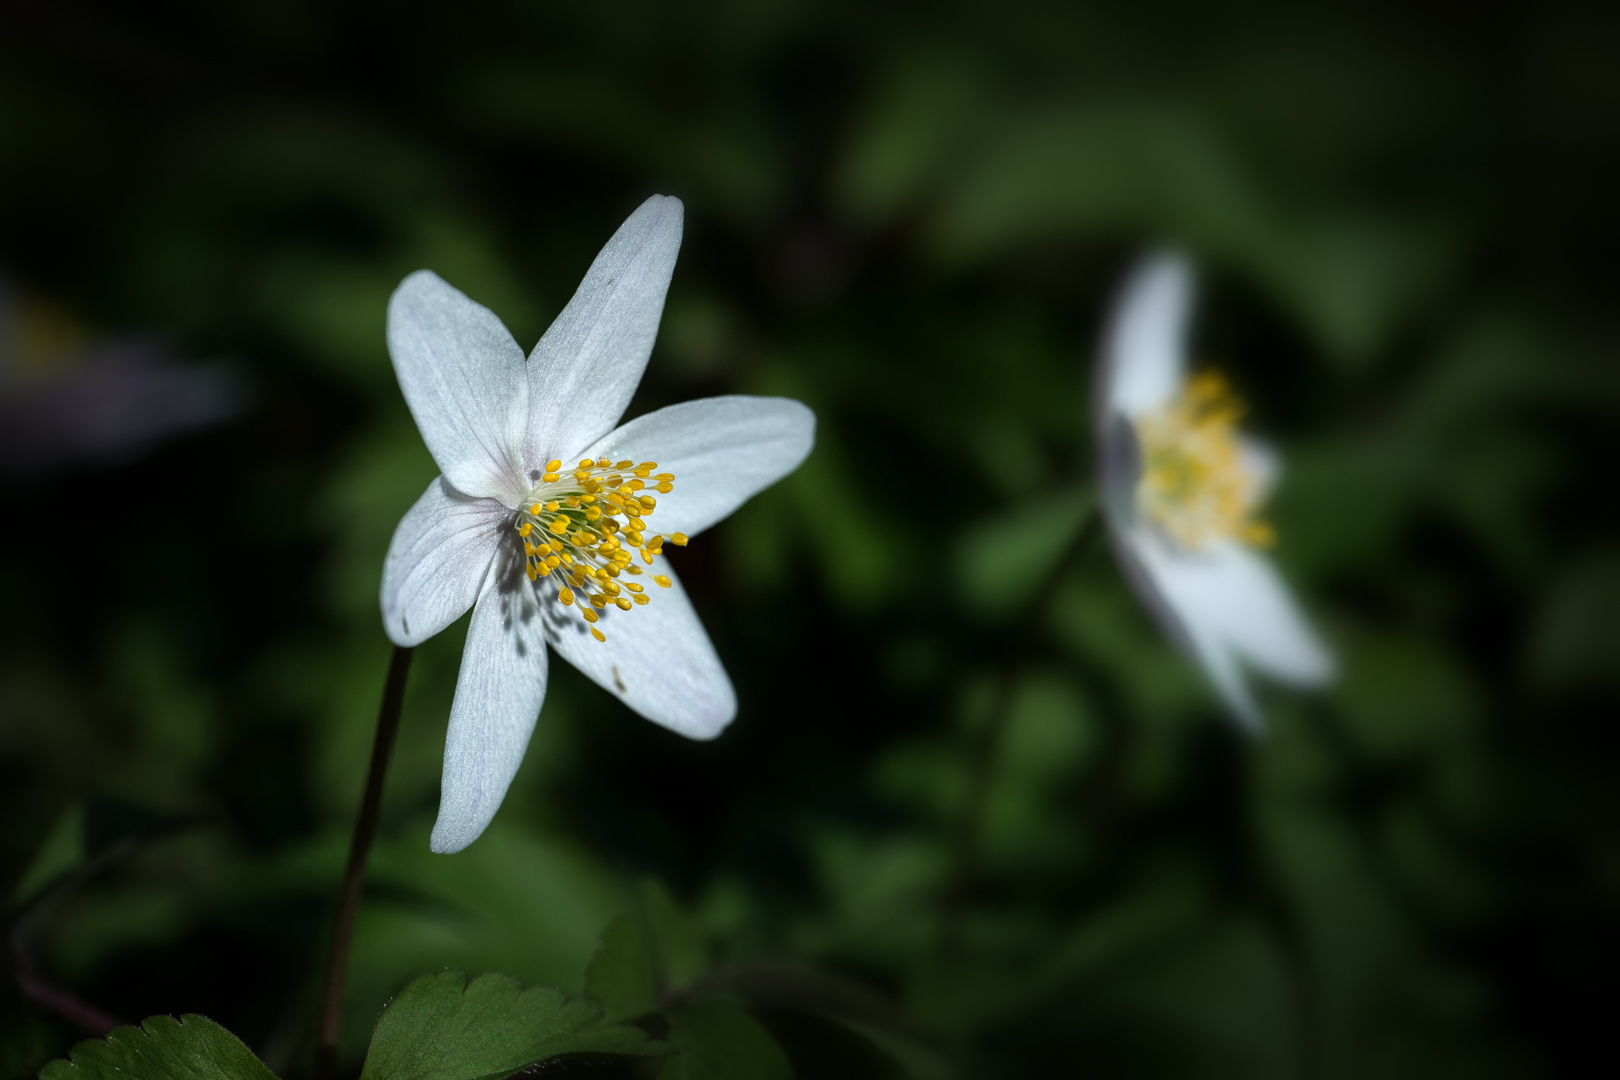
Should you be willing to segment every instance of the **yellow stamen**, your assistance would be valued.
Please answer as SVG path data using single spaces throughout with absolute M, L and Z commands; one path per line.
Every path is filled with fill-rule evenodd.
M 1187 379 L 1179 395 L 1161 409 L 1137 418 L 1135 425 L 1144 465 L 1135 495 L 1141 513 L 1168 537 L 1191 551 L 1219 539 L 1233 539 L 1260 547 L 1274 543 L 1274 530 L 1257 515 L 1265 494 L 1263 478 L 1256 474 L 1236 430 L 1244 407 L 1218 372 L 1208 371 Z

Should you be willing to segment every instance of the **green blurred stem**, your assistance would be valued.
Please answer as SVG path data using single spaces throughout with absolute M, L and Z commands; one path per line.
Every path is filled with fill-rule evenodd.
M 1016 642 L 997 679 L 990 712 L 970 763 L 971 768 L 946 897 L 940 940 L 945 951 L 953 951 L 958 943 L 961 921 L 969 904 L 977 878 L 983 827 L 990 791 L 1010 716 L 1018 682 L 1029 664 L 1031 654 Z M 1084 553 L 1101 525 L 1100 509 L 1095 503 L 1076 527 L 1071 538 L 1012 625 L 1018 628 L 1043 626 L 1049 605 L 1071 565 Z
M 385 775 L 398 727 L 413 647 L 395 646 L 385 684 L 365 790 L 352 841 L 335 920 L 321 1008 L 316 1055 L 317 1080 L 331 1080 L 335 1072 L 348 961 L 367 860 L 377 829 Z

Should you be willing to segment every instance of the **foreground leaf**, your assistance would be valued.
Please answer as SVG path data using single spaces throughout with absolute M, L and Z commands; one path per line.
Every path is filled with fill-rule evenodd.
M 148 1018 L 140 1025 L 115 1028 L 105 1039 L 86 1040 L 72 1047 L 69 1060 L 53 1060 L 40 1073 L 40 1080 L 276 1080 L 274 1074 L 234 1035 L 206 1017 L 190 1013 L 178 1019 L 167 1015 Z
M 360 1080 L 499 1080 L 523 1068 L 565 1054 L 585 1053 L 650 1056 L 666 1053 L 668 1048 L 633 1026 L 603 1024 L 603 1012 L 592 1003 L 547 986 L 523 987 L 515 978 L 491 972 L 469 983 L 462 972 L 421 975 L 406 986 L 387 1007 L 377 1023 Z

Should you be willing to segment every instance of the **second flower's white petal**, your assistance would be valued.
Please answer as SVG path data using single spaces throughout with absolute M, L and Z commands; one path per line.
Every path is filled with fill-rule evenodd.
M 1185 368 L 1185 337 L 1192 304 L 1193 276 L 1187 261 L 1177 254 L 1163 253 L 1148 257 L 1134 269 L 1116 299 L 1102 342 L 1095 419 L 1099 424 L 1112 412 L 1133 416 L 1161 406 L 1178 392 Z
M 1257 486 L 1254 495 L 1256 503 L 1263 503 L 1275 488 L 1281 473 L 1281 459 L 1275 449 L 1266 442 L 1247 436 L 1239 436 L 1243 467 L 1248 474 L 1254 478 Z
M 1219 566 L 1209 561 L 1170 550 L 1146 529 L 1139 529 L 1119 538 L 1119 550 L 1133 584 L 1173 641 L 1203 668 L 1229 711 L 1248 729 L 1258 733 L 1263 727 L 1262 718 L 1232 646 L 1223 634 L 1219 606 L 1214 602 Z
M 1197 579 L 1196 602 L 1204 609 L 1201 616 L 1249 663 L 1281 681 L 1303 686 L 1320 685 L 1333 679 L 1334 667 L 1332 656 L 1307 624 L 1289 589 L 1268 559 L 1241 543 L 1225 542 L 1211 546 L 1205 555 L 1208 571 Z
M 646 584 L 650 602 L 624 613 L 610 606 L 597 624 L 607 639 L 598 643 L 577 614 L 558 611 L 560 618 L 547 618 L 551 643 L 560 655 L 643 717 L 689 738 L 706 740 L 717 736 L 734 718 L 738 707 L 732 685 L 678 578 L 663 559 L 651 569 L 671 577 L 671 588 L 659 588 L 645 574 L 636 580 Z
M 388 307 L 387 341 L 400 386 L 428 449 L 454 487 L 467 495 L 499 498 L 512 506 L 522 495 L 522 451 L 527 419 L 526 373 L 523 352 L 494 313 L 469 299 L 428 270 L 408 276 L 394 292 Z
M 645 201 L 622 225 L 592 263 L 576 293 L 536 346 L 529 363 L 529 460 L 536 465 L 568 457 L 614 428 L 638 385 L 652 349 L 682 236 L 683 208 L 679 199 L 655 195 Z
M 495 815 L 522 760 L 545 696 L 548 659 L 540 609 L 509 550 L 496 556 L 504 564 L 492 571 L 470 622 L 447 731 L 439 813 L 430 838 L 431 850 L 442 853 L 458 852 L 477 839 Z
M 814 444 L 815 416 L 809 408 L 792 399 L 742 396 L 727 396 L 690 401 L 641 416 L 603 438 L 580 456 L 657 462 L 659 471 L 675 475 L 674 489 L 666 495 L 653 493 L 658 505 L 647 520 L 652 531 L 693 535 L 729 515 L 748 498 L 798 467 Z
M 438 633 L 474 605 L 497 548 L 497 531 L 509 511 L 497 501 L 460 495 L 442 476 L 435 479 L 398 524 L 385 559 L 380 599 L 386 634 L 398 646 L 414 646 Z

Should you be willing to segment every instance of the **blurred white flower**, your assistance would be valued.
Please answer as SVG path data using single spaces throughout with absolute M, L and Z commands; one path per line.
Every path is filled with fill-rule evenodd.
M 1169 636 L 1201 664 L 1229 709 L 1250 729 L 1258 731 L 1262 721 L 1240 661 L 1289 684 L 1322 685 L 1333 677 L 1333 659 L 1302 617 L 1287 588 L 1263 552 L 1274 536 L 1259 514 L 1279 470 L 1274 452 L 1236 430 L 1242 407 L 1218 373 L 1186 374 L 1185 339 L 1193 292 L 1192 270 L 1180 255 L 1162 254 L 1145 259 L 1128 278 L 1115 304 L 1100 351 L 1094 421 L 1100 450 L 1100 487 L 1117 554 L 1133 586 Z
M 667 543 L 680 545 L 798 466 L 812 447 L 815 417 L 803 404 L 785 399 L 733 396 L 687 401 L 615 427 L 640 380 L 654 341 L 683 231 L 680 200 L 654 195 L 628 218 L 593 262 L 578 290 L 527 359 L 498 317 L 425 270 L 404 279 L 389 304 L 387 337 L 400 387 L 441 473 L 398 525 L 384 567 L 380 604 L 388 635 L 398 646 L 416 645 L 473 608 L 447 734 L 439 815 L 430 840 L 434 851 L 454 853 L 475 840 L 493 818 L 521 761 L 547 690 L 548 646 L 640 714 L 691 739 L 712 739 L 734 718 L 737 703 L 729 679 L 672 569 L 658 561 Z
M 248 396 L 238 376 L 222 363 L 191 364 L 178 362 L 171 351 L 156 341 L 134 338 L 94 340 L 50 305 L 25 301 L 0 277 L 0 478 L 29 481 L 74 469 L 102 469 L 127 464 L 163 442 L 227 421 L 241 411 Z

